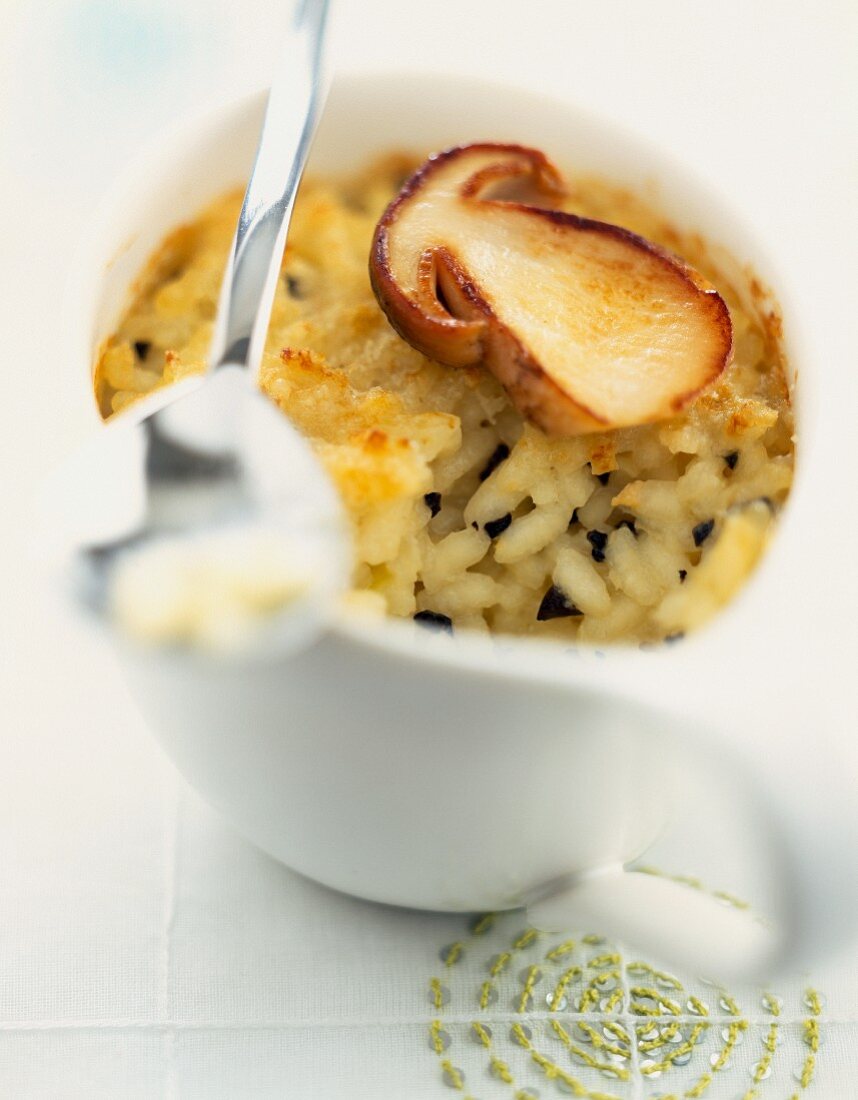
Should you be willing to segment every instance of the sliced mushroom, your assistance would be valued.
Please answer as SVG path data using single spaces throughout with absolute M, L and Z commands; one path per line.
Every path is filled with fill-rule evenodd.
M 713 287 L 681 260 L 626 229 L 545 207 L 563 193 L 559 172 L 541 152 L 516 145 L 476 144 L 455 148 L 430 158 L 406 183 L 377 225 L 370 258 L 370 274 L 375 294 L 394 328 L 425 355 L 451 366 L 485 365 L 503 384 L 519 411 L 551 435 L 570 435 L 655 421 L 677 413 L 717 378 L 729 362 L 733 331 L 727 306 Z

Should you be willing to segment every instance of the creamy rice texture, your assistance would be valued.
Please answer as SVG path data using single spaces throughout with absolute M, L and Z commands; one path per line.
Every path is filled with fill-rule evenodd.
M 760 320 L 711 264 L 701 240 L 678 236 L 660 215 L 626 191 L 596 179 L 574 179 L 563 208 L 630 228 L 682 255 L 715 283 L 731 310 L 735 341 L 734 359 L 723 376 L 684 413 L 662 423 L 562 440 L 551 439 L 522 420 L 495 379 L 481 368 L 454 369 L 434 363 L 410 347 L 390 327 L 371 291 L 366 262 L 375 223 L 417 159 L 394 155 L 347 179 L 305 181 L 299 194 L 276 296 L 261 374 L 261 387 L 309 438 L 342 494 L 355 535 L 354 598 L 367 607 L 443 625 L 601 643 L 670 640 L 701 624 L 729 600 L 756 563 L 791 485 L 794 450 L 792 414 L 774 322 Z M 140 279 L 121 324 L 100 353 L 94 381 L 101 410 L 109 418 L 146 393 L 204 369 L 224 266 L 242 199 L 237 191 L 221 198 L 166 240 Z

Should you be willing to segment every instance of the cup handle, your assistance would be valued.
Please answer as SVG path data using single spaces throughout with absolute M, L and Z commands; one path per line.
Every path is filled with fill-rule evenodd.
M 562 931 L 570 926 L 596 930 L 614 941 L 623 943 L 670 967 L 724 981 L 737 977 L 760 977 L 771 972 L 771 964 L 783 954 L 782 934 L 746 910 L 723 904 L 703 891 L 662 876 L 620 867 L 582 875 L 560 892 L 555 892 L 528 906 L 528 922 L 542 931 Z
M 536 927 L 551 930 L 573 927 L 593 928 L 673 965 L 716 979 L 769 980 L 781 971 L 802 968 L 848 944 L 858 931 L 858 771 L 850 737 L 832 735 L 808 722 L 793 721 L 789 728 L 752 736 L 735 724 L 719 722 L 720 733 L 710 732 L 692 747 L 695 758 L 728 779 L 751 810 L 748 845 L 762 845 L 773 901 L 765 919 L 674 880 L 620 865 L 571 877 L 548 886 L 528 904 L 529 921 Z

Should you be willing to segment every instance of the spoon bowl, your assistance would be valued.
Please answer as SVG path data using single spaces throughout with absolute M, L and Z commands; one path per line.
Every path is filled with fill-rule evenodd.
M 49 511 L 56 522 L 61 553 L 71 563 L 66 573 L 73 593 L 89 610 L 111 622 L 117 616 L 131 634 L 162 642 L 197 641 L 268 658 L 282 648 L 304 643 L 323 626 L 335 599 L 348 583 L 350 560 L 349 539 L 340 499 L 303 438 L 254 385 L 246 369 L 223 367 L 207 378 L 196 378 L 146 399 L 111 423 L 57 472 L 50 485 Z M 231 560 L 219 579 L 207 570 L 206 621 L 201 620 L 185 581 L 208 555 L 228 547 Z M 222 608 L 237 629 L 228 633 L 228 620 L 220 616 L 216 639 L 211 636 L 213 604 L 224 584 L 237 583 L 251 599 Z M 283 563 L 274 574 L 257 574 L 260 548 L 268 559 Z

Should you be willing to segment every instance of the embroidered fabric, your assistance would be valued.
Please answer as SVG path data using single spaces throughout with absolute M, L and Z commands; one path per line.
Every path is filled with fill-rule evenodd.
M 102 794 L 86 786 L 86 763 L 107 752 L 105 730 L 84 737 L 47 774 L 51 800 L 27 813 L 4 781 L 3 804 L 23 818 L 28 843 L 15 846 L 6 830 L 1 861 L 9 874 L 0 897 L 0 926 L 7 979 L 0 995 L 0 1089 L 15 1098 L 169 1097 L 196 1100 L 294 1096 L 317 1098 L 519 1098 L 571 1095 L 595 1100 L 709 1096 L 715 1100 L 847 1100 L 858 1077 L 858 958 L 834 960 L 810 976 L 795 976 L 768 990 L 718 987 L 646 960 L 586 929 L 549 937 L 529 929 L 520 911 L 478 918 L 420 913 L 365 903 L 333 893 L 283 868 L 241 840 L 192 794 L 150 747 L 142 730 L 131 722 L 102 766 Z M 82 807 L 74 791 L 79 783 L 89 796 Z

